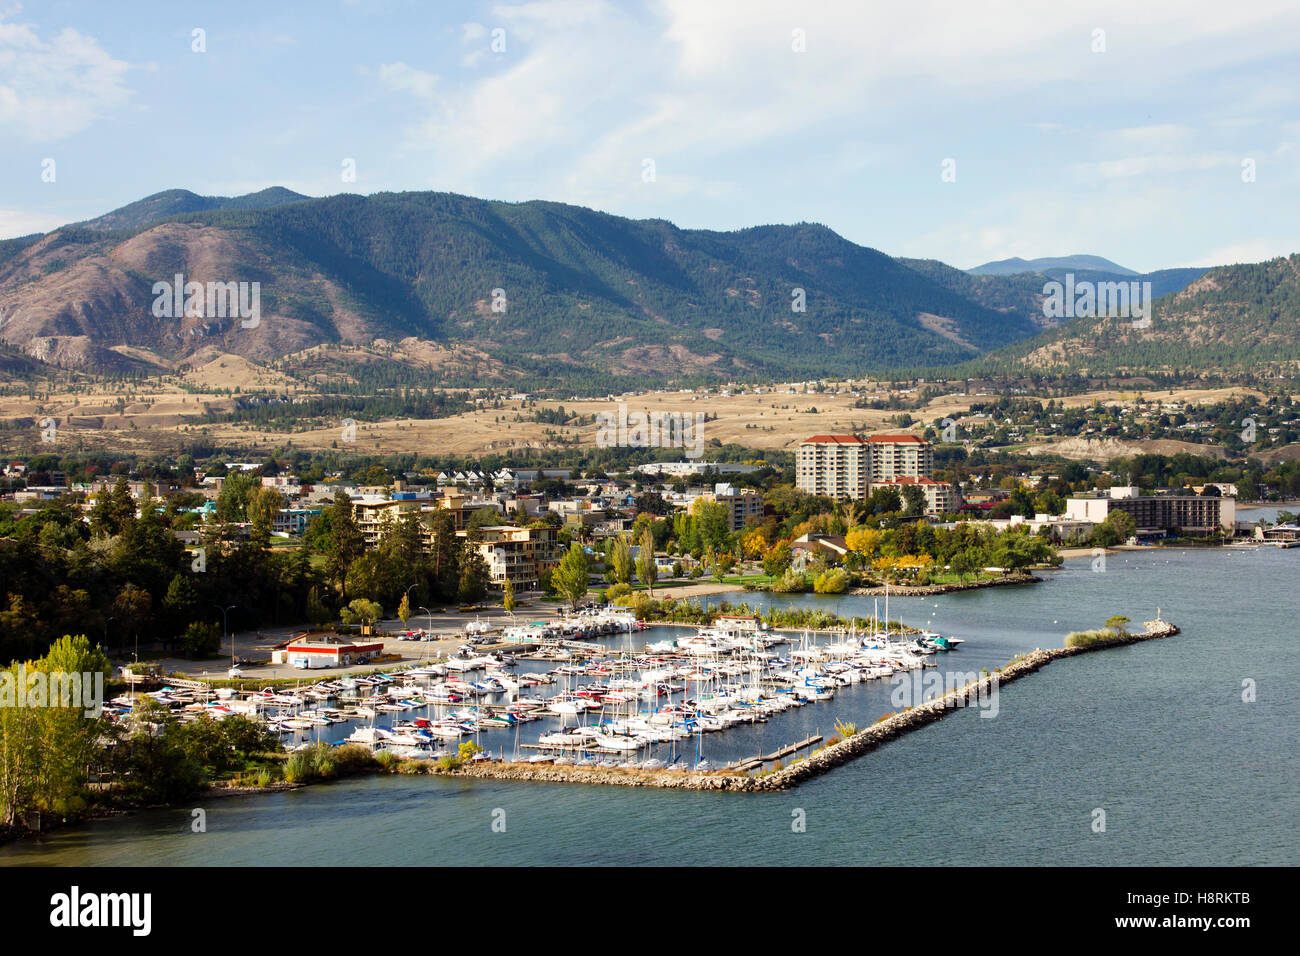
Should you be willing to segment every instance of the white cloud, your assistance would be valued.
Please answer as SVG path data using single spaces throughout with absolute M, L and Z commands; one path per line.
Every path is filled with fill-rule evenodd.
M 55 142 L 89 127 L 94 121 L 126 107 L 131 93 L 125 83 L 130 64 L 110 57 L 94 38 L 67 27 L 49 40 L 42 40 L 33 25 L 9 22 L 0 10 L 0 131 L 26 142 Z
M 408 93 L 422 100 L 433 100 L 438 80 L 436 75 L 410 66 L 404 62 L 398 61 L 393 63 L 380 65 L 377 72 L 379 80 L 384 87 L 391 91 Z
M 1182 264 L 1186 266 L 1226 265 L 1244 263 L 1256 263 L 1279 257 L 1289 256 L 1300 252 L 1300 236 L 1289 239 L 1280 239 L 1274 238 L 1250 240 L 1213 249 L 1195 260 Z
M 1072 168 L 1079 175 L 1085 178 L 1124 178 L 1151 175 L 1165 175 L 1230 167 L 1239 168 L 1242 158 L 1239 154 L 1219 153 L 1173 154 L 1134 156 L 1077 165 Z
M 38 233 L 46 233 L 66 223 L 66 217 L 45 213 L 36 213 L 28 211 L 0 209 L 0 240 L 13 238 Z

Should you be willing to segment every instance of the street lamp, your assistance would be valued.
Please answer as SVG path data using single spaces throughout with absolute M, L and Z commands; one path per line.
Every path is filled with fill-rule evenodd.
M 418 582 L 412 585 L 407 588 L 404 594 L 404 600 L 406 600 L 408 604 L 408 610 L 409 608 L 409 597 L 410 591 L 418 586 Z M 402 621 L 403 625 L 405 625 L 405 621 Z
M 227 619 L 228 611 L 239 607 L 233 604 L 226 607 L 219 605 L 212 605 L 223 613 L 223 641 L 228 634 Z M 234 646 L 233 635 L 230 639 L 232 659 L 232 670 L 235 666 L 235 644 Z

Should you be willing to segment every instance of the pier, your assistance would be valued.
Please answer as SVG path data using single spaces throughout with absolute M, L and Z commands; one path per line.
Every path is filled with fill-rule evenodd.
M 955 690 L 889 716 L 843 740 L 815 752 L 770 774 L 752 775 L 741 770 L 763 760 L 753 757 L 713 772 L 693 773 L 675 769 L 656 770 L 561 766 L 538 763 L 507 763 L 477 762 L 447 771 L 432 769 L 434 774 L 492 779 L 704 790 L 767 792 L 792 788 L 933 722 L 1004 685 L 1028 676 L 1055 660 L 1177 635 L 1179 627 L 1159 619 L 1145 623 L 1145 631 L 1133 634 L 1117 634 L 1113 639 L 1081 646 L 1034 651 Z M 795 752 L 812 744 L 808 740 L 777 752 Z

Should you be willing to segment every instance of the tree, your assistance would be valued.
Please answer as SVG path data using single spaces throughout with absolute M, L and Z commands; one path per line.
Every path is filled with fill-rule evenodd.
M 191 621 L 180 635 L 179 643 L 180 651 L 188 658 L 194 660 L 213 658 L 219 654 L 221 643 L 221 630 L 213 622 Z
M 201 606 L 199 592 L 190 575 L 178 571 L 173 577 L 168 587 L 163 603 L 169 631 L 171 635 L 179 634 L 189 622 L 195 619 Z
M 514 588 L 512 583 L 508 579 L 504 585 L 503 594 L 503 607 L 508 612 L 513 612 L 516 606 L 516 602 Z
M 84 635 L 63 637 L 52 644 L 45 656 L 26 664 L 21 682 L 18 664 L 0 672 L 0 722 L 0 823 L 13 824 L 20 815 L 34 810 L 61 816 L 75 816 L 86 806 L 88 770 L 107 721 L 98 716 L 86 717 L 94 702 L 83 699 L 84 675 L 110 676 L 111 668 L 100 647 L 93 647 Z M 45 694 L 38 706 L 15 706 L 14 694 L 24 694 L 31 705 L 32 676 L 39 674 Z
M 902 495 L 904 506 L 904 517 L 918 517 L 924 515 L 926 508 L 926 499 L 924 491 L 920 487 L 913 485 L 904 485 L 902 489 Z
M 340 618 L 345 625 L 370 625 L 379 620 L 382 615 L 382 606 L 375 602 L 365 599 L 354 599 L 340 613 Z
M 400 621 L 405 625 L 411 616 L 411 609 L 409 599 L 409 592 L 405 592 L 402 597 L 397 611 L 397 615 Z
M 552 583 L 558 592 L 569 600 L 572 606 L 576 608 L 580 600 L 588 594 L 589 568 L 587 556 L 581 545 L 574 541 L 552 575 Z
M 457 597 L 462 604 L 473 604 L 482 599 L 486 593 L 490 580 L 490 571 L 485 559 L 478 549 L 471 546 L 464 549 L 461 561 L 460 577 L 458 582 Z
M 816 576 L 813 583 L 815 593 L 840 594 L 848 590 L 849 584 L 849 575 L 843 568 L 832 568 Z
M 1114 615 L 1105 622 L 1105 628 L 1112 630 L 1121 636 L 1126 634 L 1125 625 L 1131 620 L 1124 615 Z
M 650 594 L 653 595 L 654 585 L 657 579 L 657 567 L 654 559 L 655 553 L 653 529 L 647 525 L 642 532 L 636 559 L 636 568 L 638 577 L 646 586 Z
M 788 542 L 781 541 L 767 553 L 762 562 L 764 573 L 773 579 L 782 574 L 790 567 L 793 559 L 793 552 Z
M 249 519 L 248 504 L 255 490 L 261 486 L 259 480 L 251 474 L 240 471 L 236 471 L 224 477 L 216 504 L 216 518 L 218 522 L 225 523 L 241 522 Z
M 721 503 L 708 501 L 703 498 L 697 498 L 692 507 L 692 512 L 697 522 L 699 536 L 701 544 L 713 547 L 715 551 L 725 549 L 731 532 L 729 508 Z
M 252 534 L 254 538 L 268 539 L 274 527 L 275 519 L 283 508 L 285 503 L 283 496 L 274 487 L 255 487 L 249 492 L 246 507 L 247 516 L 252 525 Z
M 455 521 L 450 512 L 441 508 L 427 518 L 430 531 L 433 537 L 433 548 L 429 558 L 435 588 L 440 596 L 445 600 L 451 599 L 458 591 L 460 576 L 461 543 L 455 532 Z
M 123 586 L 114 599 L 112 606 L 114 614 L 123 624 L 128 634 L 138 637 L 139 632 L 151 621 L 152 598 L 149 592 L 129 582 Z
M 332 504 L 323 510 L 328 516 L 330 535 L 328 549 L 325 554 L 327 574 L 337 582 L 339 594 L 345 596 L 347 577 L 353 561 L 364 552 L 364 538 L 355 520 L 350 499 L 342 490 L 337 490 Z
M 501 520 L 501 513 L 494 507 L 484 507 L 475 510 L 468 520 L 466 527 L 468 540 L 479 540 L 483 537 L 482 528 L 498 525 Z
M 630 583 L 633 571 L 633 561 L 630 545 L 626 536 L 621 534 L 610 540 L 607 551 L 607 561 L 615 583 L 624 584 Z
M 861 554 L 865 557 L 873 556 L 881 538 L 881 532 L 877 529 L 866 527 L 856 527 L 849 531 L 846 537 L 846 545 L 850 550 Z
M 950 562 L 951 570 L 956 573 L 960 582 L 964 582 L 966 576 L 975 570 L 977 566 L 972 559 L 972 549 L 958 549 L 952 556 Z

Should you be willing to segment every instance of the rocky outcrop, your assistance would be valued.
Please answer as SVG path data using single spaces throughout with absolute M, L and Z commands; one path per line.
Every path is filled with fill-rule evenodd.
M 911 586 L 905 585 L 890 585 L 887 590 L 884 586 L 872 587 L 864 587 L 853 589 L 848 593 L 864 596 L 883 596 L 887 594 L 896 597 L 941 595 L 952 592 L 1040 582 L 1044 579 L 1031 574 L 1010 574 L 998 579 L 959 584 Z

